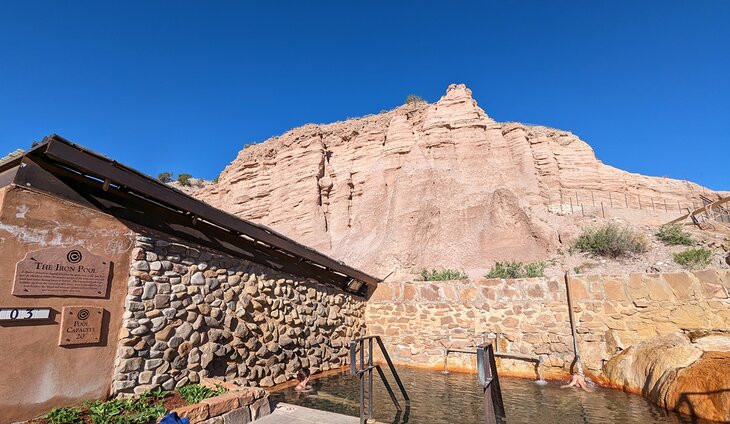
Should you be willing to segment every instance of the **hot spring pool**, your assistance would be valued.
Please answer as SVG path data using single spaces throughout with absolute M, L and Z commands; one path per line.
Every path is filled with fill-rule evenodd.
M 560 383 L 552 382 L 542 386 L 531 380 L 501 377 L 500 381 L 508 423 L 704 423 L 700 420 L 695 420 L 668 412 L 650 403 L 640 396 L 609 389 L 599 388 L 590 393 L 578 390 L 560 388 Z M 437 424 L 447 423 L 464 424 L 484 424 L 483 397 L 475 374 L 448 373 L 400 368 L 398 372 L 411 399 L 410 415 L 395 421 L 396 411 L 378 377 L 374 377 L 375 395 L 375 417 L 378 421 L 388 423 Z M 312 381 L 313 392 L 303 394 L 298 393 L 292 388 L 273 393 L 272 400 L 285 402 L 311 408 L 330 411 L 353 416 L 359 416 L 359 388 L 358 379 L 345 373 L 341 373 Z M 396 391 L 395 382 L 386 370 L 389 380 Z

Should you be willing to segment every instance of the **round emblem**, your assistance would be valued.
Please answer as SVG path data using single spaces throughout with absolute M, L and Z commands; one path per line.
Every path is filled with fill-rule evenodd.
M 72 250 L 68 252 L 67 257 L 67 261 L 71 263 L 77 263 L 81 261 L 83 257 L 80 251 L 76 250 Z
M 77 318 L 81 320 L 86 320 L 89 316 L 89 310 L 87 309 L 81 309 L 77 314 Z

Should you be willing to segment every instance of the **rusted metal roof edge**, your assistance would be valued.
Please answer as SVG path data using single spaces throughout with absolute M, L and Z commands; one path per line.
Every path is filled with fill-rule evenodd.
M 378 284 L 381 280 L 349 266 L 295 241 L 265 226 L 245 220 L 211 206 L 183 192 L 158 181 L 147 175 L 93 151 L 78 145 L 53 133 L 44 139 L 42 143 L 25 153 L 40 153 L 56 161 L 78 169 L 98 178 L 108 179 L 111 183 L 122 186 L 154 201 L 188 212 L 192 215 L 233 232 L 243 234 L 277 249 L 317 265 L 331 272 L 341 274 L 369 285 Z

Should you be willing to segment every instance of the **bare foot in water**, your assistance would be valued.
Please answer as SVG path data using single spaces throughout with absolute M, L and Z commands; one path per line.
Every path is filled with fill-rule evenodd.
M 588 392 L 594 391 L 589 387 L 587 382 L 584 376 L 579 374 L 574 374 L 571 379 L 570 383 L 566 385 L 562 385 L 561 388 L 568 388 L 573 387 L 580 388 Z

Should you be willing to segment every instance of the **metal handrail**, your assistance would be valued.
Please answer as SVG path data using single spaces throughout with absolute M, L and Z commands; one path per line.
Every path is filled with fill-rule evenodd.
M 505 411 L 496 366 L 494 349 L 491 343 L 486 343 L 481 345 L 477 346 L 477 364 L 479 384 L 483 387 L 484 393 L 484 407 L 486 419 L 488 424 L 499 423 L 506 419 Z
M 360 423 L 363 424 L 373 418 L 373 403 L 372 399 L 373 389 L 373 370 L 377 371 L 393 403 L 397 409 L 399 415 L 402 409 L 380 365 L 373 364 L 373 340 L 376 340 L 389 368 L 404 399 L 407 413 L 410 407 L 410 399 L 389 356 L 380 336 L 375 335 L 355 339 L 350 342 L 350 371 L 351 375 L 359 377 L 360 383 Z M 365 413 L 365 400 L 366 396 L 365 383 L 366 374 L 368 379 L 367 402 L 367 413 Z M 368 342 L 368 350 L 367 365 L 365 358 L 365 342 Z M 358 369 L 357 353 L 359 347 L 359 367 Z

